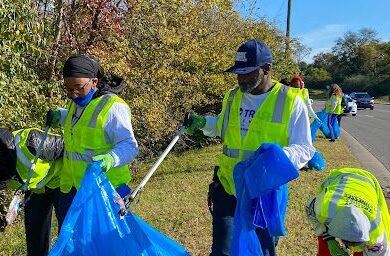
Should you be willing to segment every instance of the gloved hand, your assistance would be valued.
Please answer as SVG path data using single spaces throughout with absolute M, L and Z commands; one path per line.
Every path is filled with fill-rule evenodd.
M 206 121 L 205 117 L 196 115 L 191 113 L 185 127 L 185 133 L 189 135 L 191 135 L 197 130 L 202 128 L 206 125 Z
M 46 115 L 46 127 L 49 127 L 54 128 L 59 127 L 60 117 L 61 119 L 61 114 L 60 110 L 49 110 Z
M 107 171 L 112 168 L 114 163 L 114 159 L 112 155 L 109 153 L 105 153 L 107 154 L 98 155 L 93 157 L 92 160 L 95 161 L 102 161 L 101 166 L 104 170 L 105 171 Z
M 329 239 L 331 240 L 327 240 L 326 242 L 328 246 L 328 248 L 332 256 L 349 256 L 349 253 L 345 249 L 340 246 L 339 242 L 334 239 Z

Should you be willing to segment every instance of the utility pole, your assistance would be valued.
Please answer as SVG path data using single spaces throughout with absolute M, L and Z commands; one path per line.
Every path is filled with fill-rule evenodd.
M 293 0 L 288 0 L 287 18 L 286 35 L 286 53 L 287 53 L 289 49 L 289 45 L 290 29 L 290 25 L 291 9 L 291 1 Z

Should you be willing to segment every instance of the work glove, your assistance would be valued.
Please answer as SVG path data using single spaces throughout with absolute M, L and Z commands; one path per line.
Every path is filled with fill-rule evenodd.
M 98 155 L 93 157 L 92 160 L 95 161 L 101 161 L 101 168 L 104 170 L 102 171 L 107 171 L 112 168 L 114 163 L 114 159 L 112 155 L 109 153 L 105 153 L 107 154 Z
M 203 128 L 206 124 L 206 118 L 202 116 L 199 116 L 194 114 L 190 114 L 188 118 L 185 123 L 185 133 L 189 135 L 191 135 L 197 130 Z
M 332 256 L 349 256 L 349 254 L 347 250 L 341 247 L 339 242 L 334 239 L 329 239 L 331 240 L 327 240 L 326 242 L 328 246 L 328 248 Z
M 55 128 L 59 127 L 60 117 L 61 119 L 61 114 L 60 110 L 50 110 L 47 112 L 46 119 L 46 127 Z

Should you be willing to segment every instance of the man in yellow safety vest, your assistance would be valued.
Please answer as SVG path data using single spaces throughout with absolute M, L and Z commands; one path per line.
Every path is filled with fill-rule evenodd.
M 213 240 L 211 256 L 230 255 L 234 214 L 236 202 L 235 193 L 235 186 L 233 178 L 233 168 L 240 161 L 249 159 L 263 143 L 276 143 L 283 147 L 284 152 L 297 169 L 303 167 L 311 158 L 315 151 L 312 145 L 307 110 L 299 94 L 299 89 L 292 88 L 272 80 L 271 76 L 272 64 L 272 54 L 267 45 L 256 40 L 250 40 L 239 47 L 236 55 L 235 64 L 225 72 L 237 74 L 238 87 L 227 92 L 223 100 L 221 113 L 217 116 L 205 116 L 191 115 L 186 131 L 189 135 L 197 129 L 201 129 L 206 136 L 220 136 L 223 141 L 223 152 L 218 158 L 218 163 L 209 194 L 213 202 L 212 212 L 213 216 Z M 275 248 L 278 238 L 270 235 L 267 229 L 257 228 L 256 232 L 264 254 L 268 256 L 276 255 Z

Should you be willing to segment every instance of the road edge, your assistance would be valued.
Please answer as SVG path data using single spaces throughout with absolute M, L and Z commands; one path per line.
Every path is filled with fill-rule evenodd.
M 361 168 L 371 172 L 377 179 L 381 185 L 383 191 L 388 205 L 390 208 L 390 171 L 362 145 L 351 135 L 348 132 L 341 128 L 342 134 L 341 139 L 346 142 L 351 151 L 353 155 L 357 157 L 357 159 L 361 165 Z

